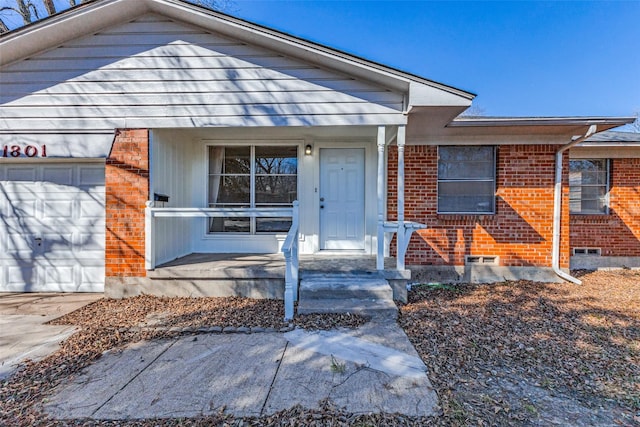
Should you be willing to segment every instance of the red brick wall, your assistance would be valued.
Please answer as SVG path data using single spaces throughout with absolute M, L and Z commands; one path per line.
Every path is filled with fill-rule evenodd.
M 496 255 L 500 257 L 500 266 L 551 266 L 553 203 L 556 147 L 544 145 L 502 145 L 497 147 L 497 193 L 495 215 L 437 215 L 437 146 L 405 146 L 405 219 L 425 223 L 429 228 L 413 234 L 406 258 L 407 265 L 464 265 L 466 255 Z M 561 254 L 560 267 L 568 267 L 569 258 L 568 209 L 568 158 L 566 156 L 563 197 Z M 397 200 L 397 149 L 391 146 L 388 165 L 389 177 L 388 181 L 389 195 L 388 210 L 390 219 L 396 219 Z
M 106 277 L 144 277 L 146 273 L 144 262 L 145 248 L 145 218 L 144 211 L 149 192 L 148 129 L 127 129 L 117 131 L 110 154 L 106 161 L 106 273 Z
M 580 247 L 592 247 L 601 248 L 603 256 L 640 256 L 640 159 L 611 159 L 611 168 L 610 209 L 608 215 L 571 215 L 570 222 L 571 226 L 570 239 L 571 248 Z

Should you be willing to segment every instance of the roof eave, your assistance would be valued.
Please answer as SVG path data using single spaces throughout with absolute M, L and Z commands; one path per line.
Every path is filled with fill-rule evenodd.
M 582 126 L 601 125 L 610 128 L 621 126 L 632 123 L 636 120 L 636 117 L 529 117 L 499 118 L 479 117 L 477 118 L 457 118 L 450 122 L 446 127 L 496 127 L 519 126 Z

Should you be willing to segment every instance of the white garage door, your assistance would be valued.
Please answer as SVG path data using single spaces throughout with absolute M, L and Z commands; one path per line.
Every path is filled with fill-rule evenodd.
M 0 234 L 0 291 L 7 292 L 102 292 L 104 287 L 105 208 L 104 163 L 51 163 L 47 164 L 15 163 L 0 165 L 0 223 L 2 227 Z

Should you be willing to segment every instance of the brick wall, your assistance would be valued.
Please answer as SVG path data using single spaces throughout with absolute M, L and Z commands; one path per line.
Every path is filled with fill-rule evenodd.
M 425 223 L 429 228 L 413 234 L 406 258 L 407 265 L 464 265 L 466 255 L 498 255 L 502 266 L 551 266 L 553 205 L 553 195 L 556 147 L 543 145 L 502 145 L 497 147 L 497 194 L 495 215 L 437 215 L 437 146 L 405 146 L 405 219 Z M 569 266 L 568 199 L 568 157 L 566 157 L 563 195 L 561 255 L 560 267 Z M 397 149 L 391 146 L 388 163 L 389 173 L 388 186 L 389 190 L 388 217 L 395 220 L 397 205 Z M 392 255 L 396 251 L 392 243 Z
M 106 277 L 144 277 L 146 273 L 144 262 L 145 248 L 145 217 L 144 213 L 145 203 L 148 199 L 149 190 L 148 129 L 127 129 L 117 131 L 110 154 L 106 161 L 105 171 L 106 185 Z
M 571 248 L 580 247 L 592 247 L 601 248 L 602 256 L 640 256 L 640 159 L 611 159 L 611 186 L 609 194 L 610 209 L 608 215 L 571 215 L 570 223 L 571 227 L 570 238 Z

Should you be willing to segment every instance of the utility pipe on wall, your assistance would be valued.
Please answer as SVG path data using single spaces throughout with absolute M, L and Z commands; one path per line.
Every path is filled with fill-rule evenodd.
M 578 279 L 566 273 L 560 269 L 560 238 L 561 218 L 562 196 L 562 184 L 563 162 L 563 156 L 564 152 L 587 139 L 597 131 L 597 125 L 591 125 L 587 131 L 583 136 L 578 137 L 568 144 L 561 147 L 556 153 L 555 183 L 554 188 L 553 223 L 552 250 L 552 266 L 554 273 L 565 280 L 579 285 L 583 283 Z

